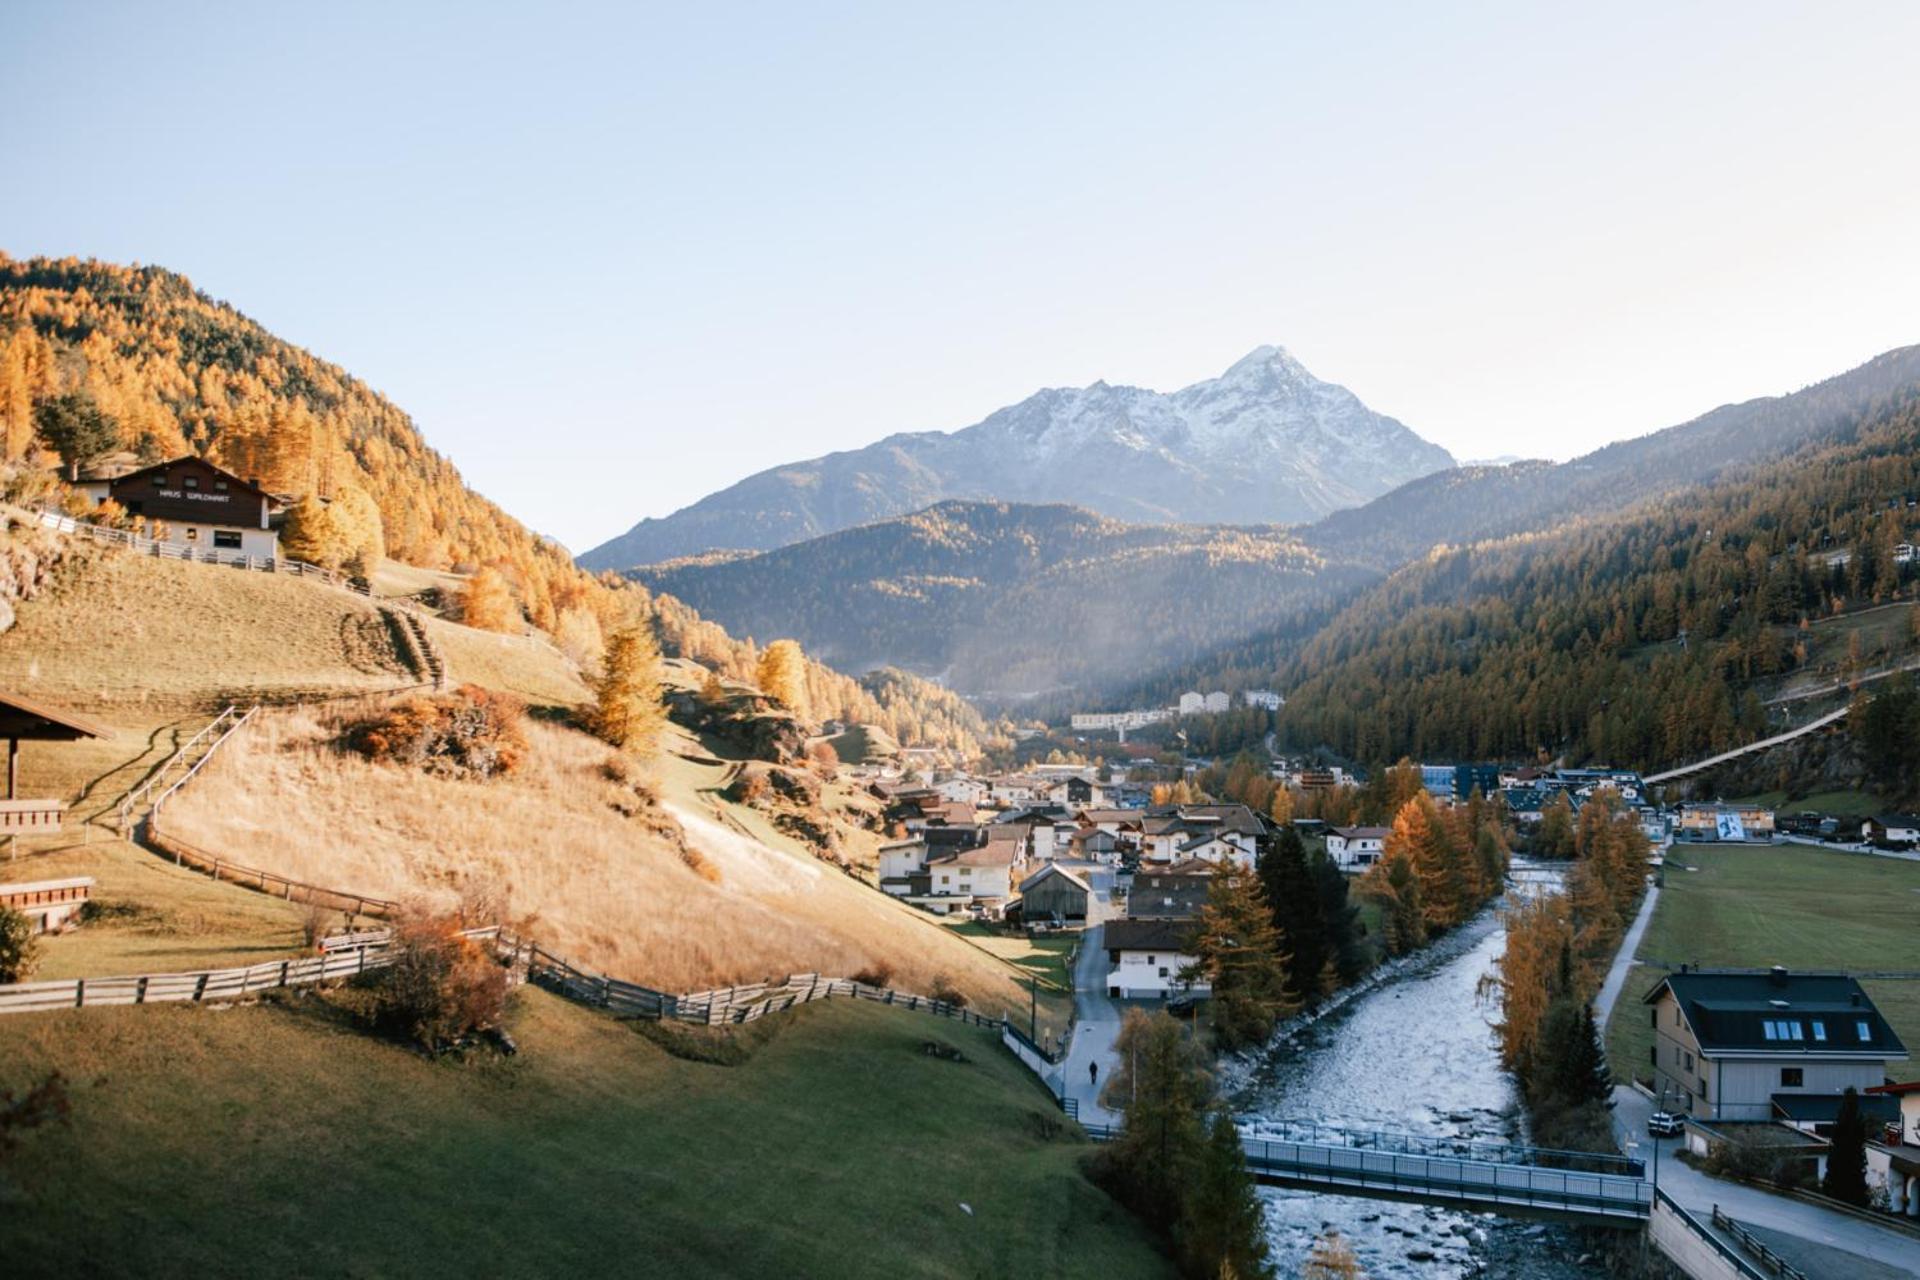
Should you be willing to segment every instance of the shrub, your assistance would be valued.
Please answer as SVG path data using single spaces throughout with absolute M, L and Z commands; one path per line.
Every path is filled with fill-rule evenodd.
M 830 742 L 820 740 L 810 745 L 807 750 L 807 755 L 817 775 L 824 779 L 831 779 L 836 775 L 840 762 L 837 752 Z
M 718 884 L 721 880 L 721 872 L 698 849 L 683 843 L 679 850 L 679 855 L 683 863 L 696 874 L 711 883 Z
M 851 980 L 859 984 L 877 988 L 890 988 L 894 975 L 893 965 L 884 960 L 871 961 L 867 966 L 853 974 Z
M 410 765 L 441 776 L 484 779 L 513 772 L 525 757 L 524 704 L 516 699 L 468 684 L 446 695 L 410 697 L 395 704 L 377 716 L 350 727 L 346 745 L 375 762 Z
M 956 987 L 949 975 L 941 974 L 934 977 L 929 993 L 933 999 L 957 1008 L 964 1008 L 968 1002 L 968 996 Z
M 38 959 L 39 947 L 30 918 L 13 908 L 0 905 L 0 982 L 9 983 L 21 981 L 30 974 Z
M 460 936 L 457 917 L 413 915 L 401 918 L 394 926 L 391 964 L 373 972 L 364 980 L 374 996 L 365 1014 L 376 1028 L 406 1038 L 431 1054 L 447 1050 L 475 1033 L 497 1027 L 503 1014 L 508 984 L 508 972 L 471 940 Z

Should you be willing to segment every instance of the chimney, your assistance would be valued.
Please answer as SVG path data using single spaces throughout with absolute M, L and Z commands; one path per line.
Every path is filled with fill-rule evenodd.
M 1859 991 L 1850 993 L 1849 1001 L 1851 1006 L 1856 1008 L 1860 1007 L 1861 1001 L 1861 996 Z
M 1783 987 L 1787 985 L 1788 971 L 1785 967 L 1776 964 L 1769 970 L 1769 979 L 1772 986 Z

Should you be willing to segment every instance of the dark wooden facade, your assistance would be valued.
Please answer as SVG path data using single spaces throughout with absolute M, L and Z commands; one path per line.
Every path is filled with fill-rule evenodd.
M 107 495 L 132 514 L 172 523 L 268 529 L 272 500 L 262 489 L 200 458 L 190 456 L 130 472 L 111 481 Z

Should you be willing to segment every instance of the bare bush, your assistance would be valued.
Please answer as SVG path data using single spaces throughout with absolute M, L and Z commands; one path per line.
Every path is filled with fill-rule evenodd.
M 890 987 L 894 977 L 894 967 L 885 960 L 872 961 L 852 975 L 852 981 L 864 985 L 877 988 L 885 988 Z
M 964 1008 L 969 1001 L 965 992 L 961 991 L 947 974 L 941 973 L 933 979 L 929 992 L 933 999 L 957 1008 Z
M 413 766 L 441 776 L 485 779 L 515 771 L 528 750 L 523 730 L 525 707 L 518 699 L 466 684 L 448 695 L 408 698 L 349 728 L 346 744 L 370 760 Z
M 390 947 L 393 961 L 362 980 L 374 996 L 365 1014 L 376 1028 L 406 1038 L 431 1054 L 454 1047 L 473 1034 L 499 1026 L 509 984 L 506 970 L 473 941 L 461 936 L 456 916 L 406 915 L 395 922 Z

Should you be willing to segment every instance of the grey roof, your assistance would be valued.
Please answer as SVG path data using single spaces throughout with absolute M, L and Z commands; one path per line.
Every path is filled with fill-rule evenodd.
M 1799 1057 L 1844 1057 L 1904 1060 L 1906 1048 L 1857 981 L 1848 975 L 1832 973 L 1796 973 L 1776 968 L 1770 971 L 1705 970 L 1669 973 L 1643 999 L 1655 1003 L 1662 991 L 1671 990 L 1706 1056 L 1765 1054 Z
M 1089 884 L 1072 870 L 1049 863 L 1022 881 L 1018 887 L 1023 894 L 1050 876 L 1060 876 L 1084 892 L 1091 892 Z
M 1843 1099 L 1843 1094 L 1776 1093 L 1771 1096 L 1772 1107 L 1782 1118 L 1801 1123 L 1830 1123 L 1836 1119 Z M 1860 1113 L 1870 1121 L 1897 1122 L 1902 1118 L 1898 1098 L 1882 1095 L 1856 1094 Z
M 1103 926 L 1102 946 L 1109 951 L 1131 950 L 1142 951 L 1182 951 L 1191 944 L 1195 929 L 1193 922 L 1162 919 L 1127 919 L 1110 921 Z

